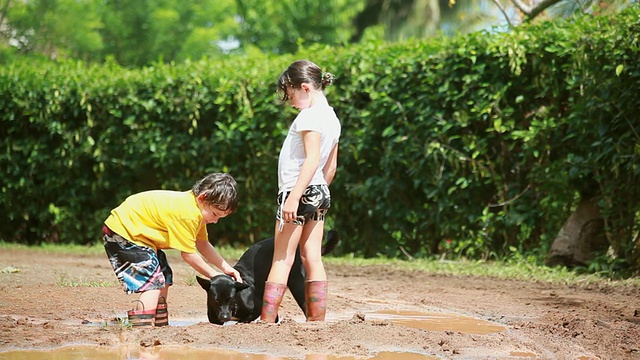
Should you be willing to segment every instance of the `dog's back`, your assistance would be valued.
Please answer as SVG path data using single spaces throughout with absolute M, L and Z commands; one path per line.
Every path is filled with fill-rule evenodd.
M 234 266 L 234 267 L 241 275 L 244 281 L 247 279 L 251 286 L 261 282 L 265 282 L 271 267 L 274 250 L 274 238 L 267 238 L 253 245 L 248 249 L 243 254 Z

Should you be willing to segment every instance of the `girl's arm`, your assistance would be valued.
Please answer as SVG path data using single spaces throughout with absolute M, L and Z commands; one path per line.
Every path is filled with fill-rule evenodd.
M 336 143 L 332 150 L 326 163 L 323 169 L 323 174 L 328 186 L 330 185 L 336 173 L 337 169 L 338 147 L 338 143 Z
M 320 133 L 313 131 L 303 131 L 302 134 L 306 157 L 301 168 L 297 181 L 290 193 L 283 207 L 283 211 L 282 215 L 285 221 L 290 221 L 295 219 L 300 198 L 301 198 L 305 190 L 309 185 L 320 163 L 320 147 L 321 137 Z

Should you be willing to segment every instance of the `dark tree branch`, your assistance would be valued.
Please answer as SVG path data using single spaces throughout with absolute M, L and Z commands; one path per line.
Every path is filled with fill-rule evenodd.
M 504 17 L 509 25 L 509 27 L 513 27 L 513 25 L 510 19 L 501 3 L 500 4 L 499 0 L 493 0 L 496 5 L 502 13 Z
M 365 8 L 357 14 L 353 21 L 355 27 L 355 31 L 350 40 L 351 43 L 355 43 L 361 40 L 365 30 L 370 26 L 376 25 L 380 23 L 380 14 L 383 8 L 384 0 L 370 0 L 366 2 Z
M 4 24 L 4 20 L 5 20 L 8 10 L 9 6 L 10 6 L 11 0 L 7 0 L 2 9 L 0 19 L 0 29 L 2 29 Z
M 533 19 L 548 8 L 564 0 L 543 0 L 536 5 L 535 6 L 531 6 L 521 0 L 511 0 L 514 5 L 521 11 L 525 14 L 528 22 Z

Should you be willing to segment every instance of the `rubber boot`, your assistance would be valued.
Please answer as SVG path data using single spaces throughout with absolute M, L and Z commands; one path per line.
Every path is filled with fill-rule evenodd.
M 159 302 L 156 309 L 155 316 L 155 325 L 156 327 L 165 326 L 169 325 L 168 316 L 168 309 L 166 301 L 164 297 L 160 297 Z
M 263 302 L 261 312 L 260 320 L 266 322 L 275 323 L 278 317 L 278 310 L 287 286 L 283 284 L 274 283 L 270 282 L 265 282 L 265 288 L 263 298 Z
M 133 302 L 141 302 L 143 310 L 132 309 L 127 312 L 128 318 L 128 322 L 131 326 L 136 327 L 151 327 L 155 326 L 156 309 L 148 310 L 144 310 L 144 304 L 140 301 L 137 300 Z
M 308 321 L 325 321 L 327 299 L 328 283 L 327 281 L 306 281 L 305 286 L 306 320 Z

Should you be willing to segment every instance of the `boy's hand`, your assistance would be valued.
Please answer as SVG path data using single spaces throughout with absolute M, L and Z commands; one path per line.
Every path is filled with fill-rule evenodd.
M 235 269 L 231 267 L 229 267 L 223 270 L 225 274 L 232 276 L 237 282 L 242 283 L 243 283 L 243 281 L 241 277 L 239 272 Z

